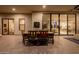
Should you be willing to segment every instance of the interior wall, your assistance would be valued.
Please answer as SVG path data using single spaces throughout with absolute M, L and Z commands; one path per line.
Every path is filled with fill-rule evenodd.
M 35 30 L 42 30 L 42 21 L 43 13 L 32 13 L 32 29 Z M 40 27 L 38 28 L 34 28 L 34 22 L 40 22 Z
M 77 25 L 77 34 L 79 34 L 79 14 L 75 14 L 77 15 L 77 23 L 76 21 Z
M 2 34 L 2 18 L 14 18 L 14 34 L 21 34 L 21 31 L 19 29 L 19 18 L 25 18 L 25 32 L 29 32 L 27 31 L 32 29 L 35 30 L 39 29 L 40 31 L 42 28 L 42 23 L 43 17 L 43 13 L 39 12 L 39 13 L 25 14 L 0 14 L 0 34 Z M 76 14 L 77 20 L 76 24 L 77 22 L 77 33 L 79 33 L 79 14 Z M 40 28 L 34 28 L 34 22 L 40 22 Z
M 19 18 L 25 18 L 25 32 L 29 32 L 27 31 L 30 30 L 32 27 L 32 21 L 31 16 L 32 18 L 31 14 L 0 14 L 0 34 L 2 34 L 2 18 L 14 18 L 14 34 L 21 34 L 21 31 L 19 29 Z
M 2 20 L 0 15 L 0 34 L 2 34 Z

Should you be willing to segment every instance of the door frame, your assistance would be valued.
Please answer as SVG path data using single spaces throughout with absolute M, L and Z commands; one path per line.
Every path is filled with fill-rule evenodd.
M 9 34 L 9 20 L 13 20 L 14 22 L 14 18 L 2 18 L 2 35 L 14 35 L 14 32 L 13 34 Z M 8 34 L 3 34 L 3 20 L 6 19 L 8 20 Z
M 58 14 L 58 21 L 60 27 L 60 24 L 60 15 L 62 14 L 66 14 L 67 16 L 67 34 L 60 34 L 60 28 L 59 26 L 58 30 L 58 34 L 54 34 L 57 35 L 63 35 L 61 36 L 66 35 L 71 35 L 72 36 L 74 34 L 68 34 L 68 14 L 72 14 L 75 15 L 75 30 L 74 30 L 76 35 L 77 31 L 77 20 L 76 15 L 77 17 L 76 13 L 47 13 L 50 14 L 50 24 L 51 26 L 52 14 Z M 52 28 L 51 27 L 50 25 L 50 32 Z
M 59 26 L 60 26 L 60 15 L 62 14 L 66 14 L 67 16 L 67 34 L 60 34 L 60 27 L 58 29 L 58 34 L 54 34 L 57 35 L 62 35 L 60 36 L 67 35 L 71 35 L 72 36 L 74 34 L 68 34 L 68 14 L 74 14 L 75 16 L 75 31 L 74 29 L 76 35 L 77 33 L 77 14 L 75 13 L 42 13 L 45 14 L 49 14 L 50 16 L 49 20 L 50 18 L 50 33 L 51 31 L 51 24 L 52 18 L 52 14 L 58 14 L 58 18 Z

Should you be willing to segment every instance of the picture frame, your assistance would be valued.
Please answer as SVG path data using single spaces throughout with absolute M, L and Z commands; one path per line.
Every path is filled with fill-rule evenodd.
M 34 28 L 40 28 L 40 22 L 34 22 Z

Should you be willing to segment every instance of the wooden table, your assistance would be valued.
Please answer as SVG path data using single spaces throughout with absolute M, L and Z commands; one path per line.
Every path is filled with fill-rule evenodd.
M 33 42 L 31 41 L 36 42 L 37 46 L 39 43 L 40 42 L 44 42 L 44 40 L 47 44 L 50 38 L 51 40 L 52 38 L 51 42 L 52 40 L 52 44 L 54 44 L 54 33 L 45 31 L 29 31 L 28 33 L 24 33 L 23 36 L 23 42 L 25 45 L 25 41 Z M 37 44 L 37 42 L 38 42 L 38 43 Z

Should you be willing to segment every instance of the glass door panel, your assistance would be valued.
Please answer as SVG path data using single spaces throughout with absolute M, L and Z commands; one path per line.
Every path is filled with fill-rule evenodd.
M 24 31 L 25 29 L 25 19 L 24 18 L 20 18 L 19 21 L 19 29 L 20 31 Z
M 52 25 L 51 28 L 52 26 L 51 31 L 54 32 L 56 34 L 58 34 L 59 30 L 58 31 L 59 25 L 58 18 L 58 14 L 52 14 L 52 16 L 51 25 Z
M 67 34 L 67 15 L 65 14 L 60 14 L 60 34 Z
M 75 34 L 75 15 L 73 14 L 69 14 L 68 17 L 68 34 Z
M 14 19 L 9 19 L 9 34 L 14 34 Z
M 43 31 L 44 30 L 46 30 L 50 31 L 50 14 L 43 14 L 42 26 Z
M 14 34 L 14 19 L 7 18 L 3 18 L 2 21 L 2 33 L 6 35 L 10 34 Z
M 2 20 L 2 33 L 4 34 L 8 34 L 8 20 L 9 19 L 5 18 L 3 19 Z

